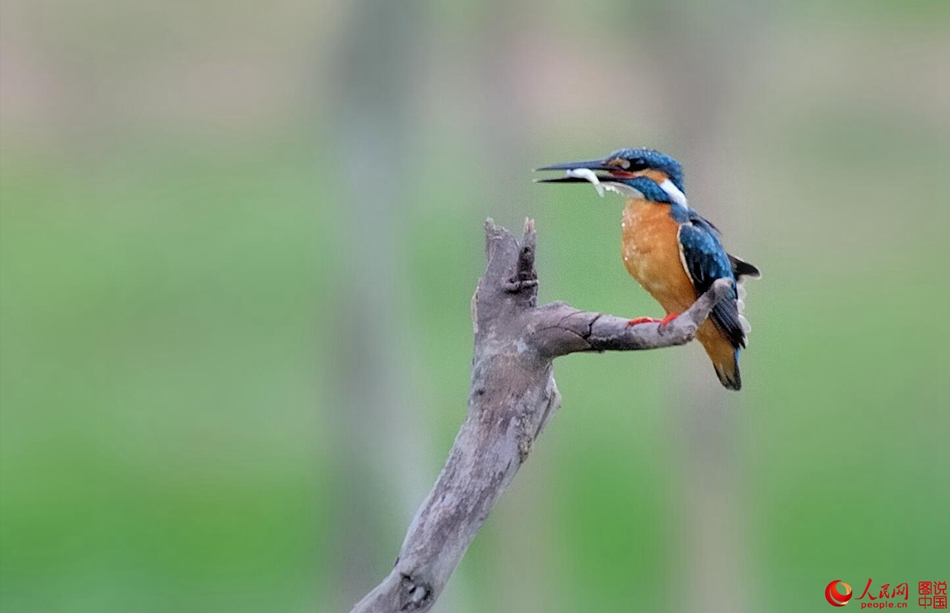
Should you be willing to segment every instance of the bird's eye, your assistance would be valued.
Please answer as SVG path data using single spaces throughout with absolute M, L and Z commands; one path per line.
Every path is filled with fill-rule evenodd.
M 631 166 L 633 170 L 643 170 L 648 168 L 648 164 L 644 159 L 640 158 L 634 158 L 627 166 Z

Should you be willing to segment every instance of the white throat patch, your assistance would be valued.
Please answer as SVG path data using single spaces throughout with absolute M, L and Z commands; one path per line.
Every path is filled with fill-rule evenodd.
M 660 183 L 659 185 L 669 196 L 673 202 L 679 204 L 685 208 L 689 208 L 688 202 L 685 195 L 669 178 Z

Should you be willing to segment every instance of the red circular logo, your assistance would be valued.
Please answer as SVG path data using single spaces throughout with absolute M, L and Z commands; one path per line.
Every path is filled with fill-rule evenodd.
M 835 580 L 828 584 L 825 591 L 825 597 L 830 604 L 836 607 L 843 607 L 848 603 L 852 596 L 852 589 L 850 585 L 840 580 Z M 840 584 L 844 591 L 840 592 L 838 589 L 838 584 Z

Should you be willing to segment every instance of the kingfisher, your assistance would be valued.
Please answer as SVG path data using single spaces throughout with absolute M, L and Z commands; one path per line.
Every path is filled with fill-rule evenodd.
M 626 197 L 622 223 L 622 253 L 624 265 L 633 278 L 655 298 L 666 312 L 664 319 L 643 317 L 630 320 L 629 324 L 658 323 L 663 327 L 684 311 L 719 278 L 732 280 L 732 291 L 714 307 L 709 318 L 699 328 L 696 335 L 712 362 L 719 380 L 726 389 L 740 390 L 739 354 L 746 346 L 750 327 L 743 314 L 745 291 L 742 284 L 745 278 L 760 278 L 758 267 L 726 252 L 721 242 L 719 229 L 689 206 L 685 192 L 683 170 L 677 160 L 656 150 L 644 148 L 618 149 L 601 159 L 556 164 L 536 169 L 540 171 L 566 171 L 563 177 L 535 180 L 542 183 L 591 183 L 602 197 L 606 189 Z

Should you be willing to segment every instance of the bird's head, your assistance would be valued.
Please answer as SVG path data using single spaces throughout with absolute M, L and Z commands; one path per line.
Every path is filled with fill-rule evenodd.
M 647 199 L 652 201 L 674 203 L 687 207 L 681 165 L 672 157 L 651 149 L 641 148 L 618 149 L 601 159 L 557 164 L 535 169 L 539 171 L 564 170 L 565 176 L 557 178 L 535 180 L 540 183 L 576 183 L 591 182 L 601 196 L 605 189 L 630 197 Z

